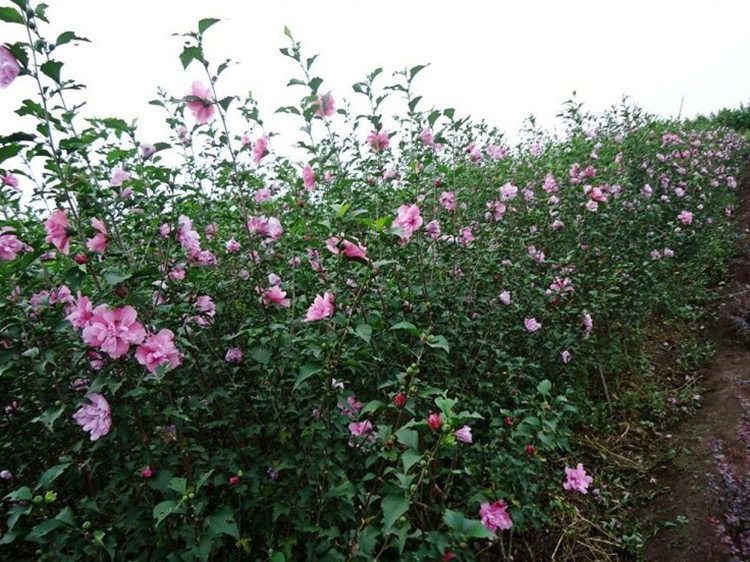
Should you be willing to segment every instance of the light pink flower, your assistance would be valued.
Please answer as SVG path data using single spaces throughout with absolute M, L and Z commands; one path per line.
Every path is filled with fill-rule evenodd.
M 290 301 L 286 297 L 287 293 L 281 289 L 280 285 L 272 285 L 272 286 L 264 290 L 262 294 L 262 300 L 264 305 L 268 306 L 272 304 L 275 304 L 281 307 L 286 308 L 290 306 Z
M 332 294 L 326 291 L 323 296 L 318 294 L 309 308 L 306 316 L 303 321 L 306 322 L 317 321 L 330 316 L 334 313 L 334 298 Z
M 502 159 L 506 157 L 509 152 L 507 148 L 492 144 L 491 144 L 486 147 L 486 152 L 492 160 L 497 161 Z
M 210 296 L 202 295 L 197 297 L 195 304 L 195 307 L 199 314 L 193 318 L 201 326 L 205 326 L 211 323 L 215 315 L 215 304 Z
M 563 488 L 568 491 L 577 491 L 586 495 L 588 486 L 593 482 L 593 478 L 587 475 L 582 463 L 578 463 L 577 468 L 572 468 L 566 467 L 565 470 L 567 478 L 563 485 Z
M 434 137 L 432 129 L 429 127 L 425 127 L 421 132 L 419 137 L 421 142 L 428 147 L 432 147 L 434 144 Z
M 441 229 L 439 221 L 433 220 L 426 225 L 426 231 L 433 239 L 437 239 L 441 233 Z
M 96 235 L 87 241 L 87 247 L 89 251 L 100 253 L 105 253 L 108 243 L 108 233 L 106 227 L 102 221 L 96 218 L 92 218 L 91 221 L 92 226 L 98 231 Z
M 505 183 L 500 189 L 501 199 L 505 201 L 511 200 L 515 198 L 518 192 L 518 187 L 509 182 Z
M 70 238 L 66 230 L 70 227 L 65 211 L 55 209 L 45 223 L 47 235 L 45 241 L 52 244 L 65 255 L 68 255 L 70 250 Z
M 226 242 L 225 247 L 227 252 L 232 253 L 238 252 L 241 248 L 241 247 L 239 243 L 235 238 L 231 238 L 230 240 Z
M 133 307 L 127 306 L 110 310 L 104 303 L 94 309 L 88 323 L 84 328 L 82 334 L 84 342 L 105 352 L 115 359 L 125 355 L 129 350 L 131 344 L 138 344 L 143 340 L 146 334 L 141 324 L 137 322 L 137 312 Z
M 475 163 L 479 163 L 483 157 L 482 150 L 476 143 L 472 142 L 467 147 L 466 151 L 469 155 L 470 160 Z
M 375 152 L 381 152 L 387 149 L 389 145 L 389 135 L 385 132 L 377 132 L 373 131 L 368 135 L 367 140 L 371 148 Z
M 4 175 L 0 175 L 0 182 L 4 185 L 6 185 L 18 191 L 19 191 L 18 185 L 19 185 L 18 179 L 11 173 L 9 172 Z
M 312 168 L 309 164 L 305 166 L 302 173 L 304 188 L 309 192 L 314 191 L 316 183 L 316 177 Z
M 499 298 L 502 303 L 507 306 L 511 304 L 511 295 L 509 291 L 505 290 L 500 293 Z
M 535 332 L 541 328 L 542 324 L 532 317 L 526 317 L 524 320 L 524 325 L 527 331 L 531 333 Z
M 334 99 L 330 93 L 329 94 L 319 95 L 317 99 L 313 104 L 316 109 L 314 116 L 318 118 L 329 117 L 334 113 L 335 105 Z
M 0 89 L 3 89 L 9 86 L 17 77 L 20 73 L 20 67 L 16 58 L 10 50 L 5 47 L 0 45 Z
M 97 393 L 93 393 L 87 396 L 91 403 L 82 405 L 76 413 L 72 416 L 76 423 L 82 427 L 84 431 L 90 432 L 90 441 L 96 441 L 101 437 L 109 433 L 111 426 L 111 412 L 109 404 L 102 394 Z
M 179 366 L 182 362 L 182 355 L 174 344 L 174 333 L 168 329 L 162 329 L 156 334 L 148 334 L 142 344 L 138 346 L 135 352 L 135 357 L 140 364 L 145 365 L 148 371 L 155 375 L 157 367 L 167 364 L 172 368 Z
M 375 437 L 373 433 L 374 428 L 372 424 L 369 420 L 365 420 L 360 422 L 351 422 L 348 426 L 350 433 L 355 437 L 367 436 L 368 439 L 373 440 Z
M 259 216 L 250 218 L 247 222 L 247 228 L 250 233 L 256 233 L 267 238 L 268 241 L 273 242 L 280 238 L 284 231 L 278 219 L 274 217 Z
M 455 211 L 456 204 L 455 197 L 455 192 L 443 191 L 440 196 L 440 203 L 447 211 L 451 212 Z
M 244 354 L 241 348 L 233 347 L 234 348 L 229 348 L 225 356 L 225 361 L 230 362 L 240 363 L 243 359 Z
M 561 358 L 564 364 L 565 364 L 569 363 L 572 358 L 571 353 L 567 350 L 565 350 L 561 352 Z
M 471 444 L 473 440 L 471 432 L 471 428 L 466 425 L 459 429 L 454 432 L 455 438 L 462 443 Z
M 70 308 L 65 310 L 67 314 L 66 318 L 76 329 L 83 329 L 88 325 L 93 315 L 93 306 L 89 298 L 82 295 L 80 291 L 78 291 L 78 298 L 74 300 L 74 304 Z
M 131 175 L 127 172 L 121 167 L 118 167 L 112 172 L 110 180 L 110 185 L 113 187 L 118 187 L 122 186 L 123 182 L 131 180 Z
M 141 157 L 144 160 L 149 160 L 156 152 L 156 147 L 152 144 L 146 143 L 142 143 L 139 148 Z
M 13 229 L 9 227 L 5 227 L 0 230 L 0 260 L 5 261 L 9 261 L 15 259 L 18 253 L 19 253 L 25 248 L 25 244 L 20 241 L 12 231 Z
M 271 195 L 270 189 L 266 188 L 260 188 L 254 195 L 254 201 L 257 203 L 262 203 L 270 199 Z
M 268 138 L 265 134 L 257 139 L 253 147 L 252 154 L 253 161 L 257 164 L 269 153 L 268 148 Z
M 211 90 L 203 85 L 201 81 L 195 81 L 192 85 L 190 97 L 199 98 L 185 103 L 187 107 L 192 113 L 198 125 L 207 123 L 213 117 L 215 109 L 213 97 Z
M 485 502 L 480 505 L 479 513 L 482 525 L 490 531 L 495 532 L 499 529 L 502 530 L 507 530 L 511 528 L 513 523 L 509 513 L 507 511 L 507 503 L 502 500 L 498 500 L 493 503 Z
M 589 313 L 585 313 L 582 321 L 582 325 L 587 337 L 593 329 L 593 321 L 592 317 Z
M 186 251 L 190 257 L 196 257 L 200 252 L 200 236 L 196 230 L 194 230 L 192 220 L 188 217 L 184 215 L 181 215 L 178 220 L 177 239 Z
M 547 173 L 543 186 L 543 188 L 546 192 L 551 193 L 558 192 L 559 186 L 552 173 Z
M 472 243 L 474 239 L 473 231 L 471 227 L 465 227 L 460 230 L 459 242 L 462 247 L 466 247 Z
M 693 219 L 693 213 L 690 212 L 686 210 L 684 210 L 678 215 L 678 219 L 686 225 L 690 225 L 692 223 Z
M 402 229 L 401 239 L 408 242 L 414 232 L 420 228 L 423 223 L 419 207 L 414 204 L 409 205 L 403 205 L 399 207 L 396 219 L 393 221 L 393 225 Z

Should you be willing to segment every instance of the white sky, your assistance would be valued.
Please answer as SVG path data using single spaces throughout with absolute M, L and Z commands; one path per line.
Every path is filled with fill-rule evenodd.
M 53 34 L 72 29 L 94 43 L 63 47 L 64 77 L 74 77 L 87 85 L 88 114 L 139 119 L 143 140 L 154 142 L 166 139 L 161 110 L 147 104 L 160 84 L 175 95 L 186 94 L 193 79 L 204 79 L 197 64 L 184 73 L 178 59 L 182 42 L 170 34 L 197 29 L 197 19 L 208 17 L 226 18 L 207 33 L 207 55 L 214 64 L 228 57 L 242 63 L 225 72 L 218 86 L 220 96 L 253 91 L 267 120 L 276 108 L 296 100 L 298 93 L 285 90 L 286 80 L 295 75 L 294 63 L 277 52 L 288 43 L 282 27 L 289 26 L 307 54 L 320 53 L 316 73 L 326 79 L 323 91 L 331 90 L 336 100 L 354 96 L 350 86 L 378 65 L 389 71 L 426 62 L 433 63 L 417 79 L 416 88 L 428 106 L 455 107 L 459 114 L 483 118 L 512 135 L 531 112 L 549 126 L 573 89 L 592 111 L 605 109 L 627 94 L 648 111 L 664 115 L 676 115 L 684 94 L 684 116 L 750 101 L 750 1 L 741 1 L 534 1 L 319 1 L 71 0 L 51 0 L 49 11 Z M 0 134 L 25 127 L 12 112 L 24 96 L 33 95 L 32 81 L 25 77 L 0 93 Z M 0 24 L 0 42 L 17 40 L 22 26 Z M 288 116 L 275 116 L 269 123 L 276 132 L 288 126 Z

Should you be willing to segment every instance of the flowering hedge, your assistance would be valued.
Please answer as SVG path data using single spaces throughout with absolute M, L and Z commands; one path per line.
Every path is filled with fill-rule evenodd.
M 142 138 L 135 125 L 116 118 L 80 118 L 80 105 L 67 100 L 80 86 L 66 75 L 58 55 L 68 43 L 84 40 L 67 31 L 51 42 L 42 35 L 46 9 L 14 0 L 15 7 L 0 8 L 3 25 L 25 27 L 29 39 L 0 48 L 0 86 L 13 89 L 15 80 L 35 81 L 39 94 L 16 111 L 30 123 L 26 130 L 0 139 L 2 218 L 0 240 L 0 383 L 4 405 L 0 491 L 7 516 L 0 539 L 3 558 L 91 559 L 98 557 L 184 560 L 237 557 L 274 560 L 473 559 L 479 551 L 500 560 L 569 508 L 594 511 L 608 485 L 569 438 L 586 424 L 607 422 L 619 401 L 618 376 L 639 361 L 651 322 L 696 318 L 691 309 L 720 277 L 729 246 L 742 141 L 728 130 L 658 120 L 625 103 L 595 118 L 570 101 L 563 110 L 564 135 L 552 136 L 530 124 L 517 146 L 509 146 L 497 131 L 448 110 L 427 109 L 412 85 L 422 66 L 395 73 L 389 84 L 380 68 L 355 85 L 353 101 L 328 91 L 290 32 L 283 54 L 297 65 L 298 104 L 278 109 L 302 124 L 294 158 L 283 156 L 281 137 L 267 129 L 252 95 L 241 98 L 221 91 L 221 75 L 229 64 L 213 65 L 204 58 L 203 37 L 218 21 L 206 18 L 185 39 L 181 62 L 195 80 L 180 98 L 163 93 L 151 103 L 162 108 L 171 134 L 161 140 Z M 389 102 L 400 105 L 394 118 L 383 115 Z M 352 108 L 359 98 L 370 108 L 359 114 Z

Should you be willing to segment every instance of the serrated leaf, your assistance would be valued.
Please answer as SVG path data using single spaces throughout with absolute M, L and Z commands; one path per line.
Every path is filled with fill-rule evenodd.
M 173 490 L 180 494 L 185 494 L 187 487 L 187 483 L 186 478 L 182 477 L 175 477 L 170 479 L 169 483 L 169 487 Z
M 410 429 L 403 428 L 396 432 L 396 435 L 398 442 L 408 447 L 408 448 L 417 450 L 419 449 L 418 438 L 418 432 L 414 430 Z
M 383 530 L 386 534 L 391 529 L 398 519 L 408 511 L 410 503 L 409 497 L 394 494 L 390 494 L 383 498 L 381 505 L 383 513 L 383 520 L 384 526 Z
M 35 490 L 42 488 L 47 489 L 53 481 L 59 477 L 71 463 L 65 463 L 59 464 L 45 471 L 43 475 L 40 478 L 37 484 L 34 489 Z
M 321 366 L 317 364 L 307 364 L 302 366 L 293 386 L 292 391 L 296 390 L 302 383 L 312 376 L 317 373 L 321 370 Z
M 200 34 L 202 34 L 212 26 L 220 21 L 220 19 L 212 18 L 203 18 L 198 23 L 198 29 Z
M 23 24 L 24 22 L 22 15 L 18 11 L 11 7 L 0 7 L 0 21 L 11 23 Z
M 444 350 L 449 353 L 450 347 L 448 342 L 446 338 L 441 335 L 437 336 L 429 336 L 427 343 L 429 347 L 435 348 L 439 348 Z
M 60 416 L 64 412 L 65 406 L 61 404 L 59 406 L 50 408 L 40 415 L 31 420 L 34 422 L 41 422 L 48 431 L 52 432 L 54 423 Z
M 239 532 L 237 524 L 235 521 L 232 509 L 228 506 L 223 506 L 221 509 L 206 519 L 206 525 L 214 534 L 225 534 L 239 540 Z
M 185 47 L 180 55 L 180 59 L 183 66 L 183 69 L 187 69 L 193 60 L 196 60 L 203 63 L 204 61 L 202 49 L 198 47 L 192 46 L 190 47 Z
M 152 514 L 154 519 L 156 519 L 156 526 L 168 516 L 174 512 L 179 507 L 179 503 L 174 500 L 165 500 L 156 505 L 153 509 Z
M 410 468 L 416 464 L 421 460 L 422 456 L 419 452 L 413 449 L 408 449 L 403 452 L 401 458 L 404 468 L 404 472 L 408 472 Z
M 50 60 L 44 62 L 40 67 L 41 72 L 53 80 L 55 83 L 60 84 L 60 74 L 63 63 L 58 61 Z

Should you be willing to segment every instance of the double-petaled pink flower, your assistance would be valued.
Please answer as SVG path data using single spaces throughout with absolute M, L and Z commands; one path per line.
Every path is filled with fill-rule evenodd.
M 17 77 L 20 73 L 20 67 L 16 58 L 10 50 L 3 46 L 0 46 L 0 89 L 3 89 L 9 86 Z
M 15 259 L 18 253 L 19 253 L 25 248 L 25 244 L 19 240 L 15 234 L 13 234 L 13 229 L 10 227 L 3 227 L 0 231 L 0 260 L 5 261 L 9 261 Z
M 455 211 L 456 205 L 455 193 L 451 191 L 443 191 L 440 196 L 440 203 L 443 208 L 448 211 L 451 212 Z
M 683 210 L 677 217 L 683 224 L 688 225 L 692 224 L 693 218 L 693 213 L 690 212 L 686 210 Z
M 563 484 L 563 488 L 568 491 L 576 491 L 587 495 L 587 487 L 593 482 L 593 478 L 587 474 L 581 462 L 578 464 L 576 468 L 565 467 L 566 480 Z
M 135 356 L 138 362 L 146 367 L 148 371 L 154 374 L 159 366 L 164 365 L 168 365 L 172 368 L 179 366 L 182 361 L 182 354 L 176 347 L 174 343 L 174 333 L 168 329 L 163 329 L 155 334 L 148 334 L 142 344 L 138 346 L 135 352 Z
M 94 237 L 90 238 L 87 242 L 87 247 L 89 251 L 100 253 L 105 253 L 108 243 L 108 232 L 103 222 L 96 218 L 92 218 L 91 223 L 97 233 Z
M 268 148 L 268 138 L 265 134 L 255 141 L 252 151 L 253 161 L 257 164 L 269 153 Z
M 335 105 L 333 96 L 329 93 L 330 94 L 319 95 L 317 99 L 312 105 L 316 108 L 314 116 L 318 118 L 328 117 L 334 114 Z
M 401 237 L 403 241 L 407 241 L 411 238 L 412 234 L 422 226 L 423 221 L 419 207 L 415 204 L 403 205 L 399 207 L 396 219 L 393 222 L 393 226 L 400 227 L 402 232 Z
M 284 231 L 278 219 L 274 217 L 259 216 L 250 218 L 247 222 L 247 228 L 250 233 L 257 233 L 258 235 L 266 237 L 268 241 L 273 242 L 279 239 Z
M 70 250 L 70 237 L 68 233 L 69 222 L 65 211 L 55 209 L 45 223 L 45 227 L 47 234 L 45 241 L 52 244 L 65 255 L 68 255 Z
M 317 294 L 312 304 L 307 311 L 306 318 L 302 321 L 307 322 L 317 321 L 330 316 L 334 313 L 334 295 L 326 291 L 322 296 Z
M 241 348 L 237 347 L 233 347 L 228 349 L 225 357 L 225 361 L 230 362 L 238 363 L 242 362 L 244 354 Z
M 75 298 L 73 303 L 66 311 L 66 318 L 76 329 L 83 329 L 89 324 L 93 316 L 93 306 L 89 298 L 82 295 L 80 291 L 78 291 L 77 300 Z
M 367 248 L 359 244 L 357 244 L 348 240 L 343 240 L 342 244 L 342 252 L 344 256 L 350 259 L 362 262 L 367 262 L 368 260 L 366 254 Z
M 434 135 L 432 129 L 429 127 L 425 127 L 421 132 L 419 137 L 421 142 L 428 147 L 432 147 L 434 144 Z
M 507 530 L 511 528 L 513 524 L 510 514 L 507 511 L 508 506 L 504 500 L 498 500 L 493 503 L 485 502 L 480 505 L 479 513 L 482 525 L 490 531 L 495 532 L 499 529 L 502 530 Z
M 524 320 L 524 325 L 527 331 L 531 333 L 538 331 L 542 326 L 542 324 L 532 317 L 526 317 Z
M 213 96 L 211 90 L 199 81 L 195 81 L 192 86 L 190 97 L 197 98 L 186 102 L 186 105 L 193 115 L 198 125 L 207 123 L 213 116 L 215 110 Z
M 85 404 L 72 416 L 76 423 L 82 427 L 84 431 L 90 432 L 90 441 L 96 441 L 101 437 L 109 433 L 111 426 L 111 412 L 109 404 L 102 394 L 98 393 L 93 393 L 87 396 L 91 404 Z
M 124 182 L 131 180 L 131 175 L 127 172 L 121 167 L 117 167 L 112 173 L 110 179 L 110 185 L 113 187 L 121 187 Z
M 290 307 L 290 300 L 286 298 L 287 294 L 277 283 L 264 290 L 262 294 L 262 303 L 267 306 L 272 305 L 276 305 L 285 308 Z
M 309 164 L 304 167 L 302 175 L 303 179 L 303 184 L 306 190 L 310 192 L 314 191 L 316 183 L 316 177 L 312 168 Z
M 389 145 L 389 135 L 385 132 L 377 132 L 373 131 L 367 136 L 367 141 L 371 148 L 375 152 L 381 152 L 387 149 Z
M 103 351 L 115 359 L 124 355 L 129 351 L 131 344 L 138 344 L 142 342 L 146 334 L 142 326 L 137 320 L 137 312 L 133 307 L 127 306 L 110 310 L 106 304 L 102 304 L 94 309 L 88 323 L 84 328 L 82 334 L 83 340 L 89 345 Z

